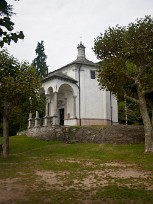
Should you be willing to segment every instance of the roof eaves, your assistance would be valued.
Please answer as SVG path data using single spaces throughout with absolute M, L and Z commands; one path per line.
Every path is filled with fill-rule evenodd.
M 78 81 L 72 78 L 67 76 L 65 78 L 64 75 L 62 76 L 57 75 L 59 74 L 55 74 L 50 76 L 49 76 L 43 79 L 42 81 L 44 82 L 48 81 L 52 79 L 57 79 L 55 78 L 61 79 L 65 81 L 68 81 L 73 83 L 77 83 Z
M 53 71 L 48 73 L 48 75 L 51 74 L 56 73 L 58 71 L 62 70 L 62 69 L 75 64 L 79 65 L 83 64 L 82 65 L 94 66 L 97 64 L 91 61 L 87 60 L 87 62 L 84 62 L 75 60 L 75 61 L 72 62 L 66 65 L 65 65 L 62 67 Z

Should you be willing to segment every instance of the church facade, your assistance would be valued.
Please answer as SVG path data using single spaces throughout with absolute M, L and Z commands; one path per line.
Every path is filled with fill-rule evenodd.
M 115 97 L 108 91 L 104 90 L 100 90 L 97 79 L 97 69 L 96 64 L 86 58 L 85 53 L 85 47 L 81 41 L 77 48 L 78 50 L 77 59 L 74 61 L 54 71 L 49 73 L 43 80 L 42 87 L 45 93 L 46 97 L 46 105 L 44 121 L 43 126 L 58 125 L 64 125 L 68 126 L 79 125 L 109 125 L 118 123 L 118 110 L 117 101 Z M 35 127 L 39 124 L 36 122 Z M 35 118 L 37 119 L 38 114 Z

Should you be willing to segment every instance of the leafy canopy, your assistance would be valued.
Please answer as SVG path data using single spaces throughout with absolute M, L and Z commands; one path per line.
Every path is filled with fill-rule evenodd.
M 120 98 L 127 96 L 131 97 L 131 99 L 137 100 L 137 85 L 141 83 L 141 87 L 144 94 L 151 93 L 153 90 L 153 19 L 149 16 L 145 16 L 145 19 L 137 19 L 135 23 L 131 23 L 126 27 L 121 27 L 117 25 L 116 27 L 112 28 L 109 27 L 104 34 L 100 34 L 95 40 L 93 51 L 94 51 L 98 59 L 100 59 L 102 67 L 99 71 L 98 80 L 99 78 L 99 83 L 102 89 L 107 89 L 111 91 Z
M 12 32 L 14 28 L 14 24 L 11 20 L 11 16 L 15 13 L 13 13 L 13 9 L 12 5 L 8 4 L 6 0 L 0 0 L 0 47 L 3 47 L 5 43 L 6 44 L 10 45 L 11 40 L 12 41 L 17 42 L 19 38 L 20 39 L 24 39 L 24 35 L 22 31 L 18 32 Z
M 8 102 L 12 108 L 15 105 L 19 104 L 22 100 L 23 99 L 31 97 L 35 98 L 37 97 L 37 93 L 41 85 L 40 79 L 36 73 L 34 68 L 29 65 L 28 62 L 19 63 L 14 57 L 9 55 L 6 50 L 2 50 L 0 53 L 0 77 L 1 75 L 0 82 L 0 105 L 1 111 L 3 111 L 3 106 L 4 102 Z
M 110 91 L 115 94 L 118 98 L 120 100 L 125 98 L 126 99 L 137 103 L 140 110 L 141 116 L 143 121 L 145 134 L 145 152 L 153 152 L 153 100 L 153 19 L 149 16 L 145 16 L 145 19 L 137 19 L 135 23 L 131 23 L 125 27 L 121 27 L 117 25 L 115 28 L 108 28 L 105 33 L 96 38 L 93 50 L 97 56 L 101 61 L 102 68 L 99 69 L 99 73 L 98 77 L 99 83 L 102 89 L 106 89 Z

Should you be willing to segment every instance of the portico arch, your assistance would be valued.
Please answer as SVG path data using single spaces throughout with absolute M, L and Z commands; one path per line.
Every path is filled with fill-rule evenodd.
M 73 115 L 75 114 L 73 113 L 77 112 L 73 110 L 76 109 L 76 104 L 74 108 L 74 105 L 73 99 L 74 93 L 73 88 L 68 84 L 64 83 L 59 87 L 58 94 L 58 112 L 60 126 L 61 125 L 65 124 L 65 121 L 68 120 L 69 120 L 75 117 L 77 117 Z
M 78 95 L 79 89 L 78 91 L 77 81 L 68 76 L 63 74 L 63 73 L 58 72 L 53 74 L 50 79 L 52 80 L 46 80 L 43 86 L 45 90 L 46 100 L 46 113 L 45 118 L 47 118 L 46 120 L 50 119 L 53 121 L 53 125 L 69 125 L 67 122 L 75 118 L 76 120 L 76 109 L 78 109 L 78 107 L 76 108 L 77 104 L 76 100 Z M 48 121 L 47 123 L 44 124 L 48 124 Z

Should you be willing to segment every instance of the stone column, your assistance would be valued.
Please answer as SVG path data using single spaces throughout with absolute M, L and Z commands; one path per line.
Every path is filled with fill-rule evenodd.
M 67 98 L 65 98 L 64 113 L 64 119 L 67 119 Z
M 52 116 L 52 97 L 53 96 L 49 95 L 48 100 L 48 116 Z
M 53 125 L 57 125 L 58 123 L 58 114 L 57 109 L 58 111 L 57 107 L 57 103 L 58 101 L 57 96 L 57 92 L 54 92 L 54 116 Z
M 76 118 L 76 96 L 73 96 L 73 118 Z
M 29 119 L 32 119 L 32 113 L 29 113 Z
M 57 92 L 54 92 L 54 116 L 57 116 Z
M 31 128 L 32 126 L 32 113 L 29 113 L 28 126 L 28 128 Z
M 46 96 L 46 103 L 45 112 L 45 116 L 48 117 L 48 112 L 49 110 L 48 106 L 49 102 L 48 104 L 48 98 Z
M 48 126 L 48 118 L 49 106 L 49 102 L 48 98 L 49 100 L 48 95 L 46 95 L 46 102 L 45 113 L 44 122 L 44 126 Z
M 38 111 L 36 111 L 35 123 L 35 127 L 40 127 L 40 120 Z
M 49 111 L 49 116 L 51 116 L 51 101 L 49 104 L 49 109 L 48 107 Z

